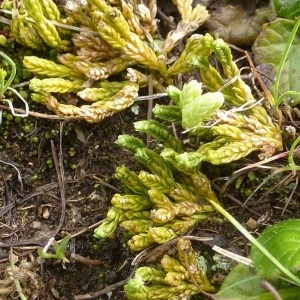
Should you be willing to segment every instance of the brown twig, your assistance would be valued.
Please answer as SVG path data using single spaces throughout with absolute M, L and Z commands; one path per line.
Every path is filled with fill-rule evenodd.
M 65 191 L 63 162 L 62 145 L 63 121 L 60 124 L 60 131 L 59 152 L 59 159 L 57 158 L 56 149 L 53 140 L 51 140 L 51 146 L 54 164 L 56 172 L 58 183 L 61 199 L 61 214 L 58 226 L 57 227 L 53 236 L 56 236 L 59 232 L 64 222 L 66 209 L 66 204 Z
M 75 117 L 69 118 L 64 118 L 57 115 L 50 115 L 36 112 L 30 111 L 28 112 L 29 116 L 33 116 L 33 117 L 46 119 L 61 120 L 77 120 L 81 118 L 73 118 Z M 3 110 L 10 111 L 10 109 L 9 107 L 4 105 L 0 105 L 0 110 Z M 20 113 L 25 113 L 26 111 L 22 109 L 14 108 L 14 111 Z
M 271 105 L 274 105 L 274 99 L 271 93 L 267 88 L 261 78 L 258 71 L 256 69 L 252 61 L 250 56 L 246 50 L 245 53 L 245 54 L 247 58 L 249 64 L 252 71 L 255 75 L 260 85 L 263 90 L 263 91 L 266 96 L 266 97 Z
M 72 253 L 70 258 L 77 262 L 81 263 L 85 265 L 92 266 L 98 266 L 104 263 L 102 260 L 95 259 L 91 259 L 86 257 L 84 257 L 75 253 Z
M 109 188 L 118 193 L 121 193 L 121 191 L 117 188 L 104 181 L 100 178 L 94 175 L 93 174 L 92 178 L 97 180 L 100 184 L 101 186 Z
M 124 285 L 128 282 L 129 279 L 128 278 L 124 280 L 116 283 L 105 288 L 100 291 L 92 293 L 81 295 L 76 295 L 74 296 L 74 300 L 91 299 L 92 299 L 96 298 L 113 290 Z
M 57 183 L 50 183 L 52 184 L 47 184 L 41 187 L 36 191 L 29 195 L 23 198 L 22 200 L 18 201 L 12 202 L 7 205 L 0 210 L 0 217 L 1 217 L 17 205 L 21 204 L 26 201 L 34 197 L 45 193 L 45 190 L 49 191 L 50 190 L 57 187 Z

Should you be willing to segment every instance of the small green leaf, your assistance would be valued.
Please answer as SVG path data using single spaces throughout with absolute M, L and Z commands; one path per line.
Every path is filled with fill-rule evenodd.
M 45 259 L 52 258 L 57 258 L 56 255 L 57 254 L 48 253 L 44 252 L 42 247 L 40 247 L 40 249 L 39 247 L 37 251 L 39 256 L 40 257 Z
M 213 115 L 216 111 L 218 109 L 223 105 L 224 101 L 224 95 L 220 92 L 209 92 L 198 97 L 191 102 L 182 109 L 182 126 L 186 129 L 190 129 L 195 127 L 201 124 L 203 120 L 204 120 Z
M 4 35 L 0 35 L 0 45 L 3 46 L 6 44 L 7 40 L 5 36 Z
M 55 251 L 55 253 L 50 253 L 44 252 L 44 250 L 43 248 L 39 248 L 37 252 L 40 257 L 46 259 L 52 258 L 55 259 L 62 260 L 63 263 L 69 262 L 67 258 L 65 256 L 65 252 L 69 242 L 71 235 L 68 235 L 64 237 L 60 242 L 55 241 L 54 240 L 52 244 Z
M 55 250 L 56 257 L 59 259 L 64 259 L 65 257 L 65 252 L 68 246 L 71 235 L 68 235 L 64 237 L 59 243 L 56 241 L 53 242 L 53 246 Z
M 202 83 L 198 82 L 195 80 L 191 80 L 189 83 L 185 84 L 184 85 L 180 95 L 180 101 L 179 105 L 181 109 L 182 109 L 188 105 L 196 99 L 202 95 Z
M 258 240 L 259 243 L 263 246 L 287 269 L 294 274 L 299 274 L 300 266 L 300 220 L 288 220 L 279 223 L 268 228 L 262 233 Z M 273 280 L 283 275 L 276 266 L 253 245 L 251 251 L 251 256 L 254 262 L 255 270 L 263 277 L 267 279 Z

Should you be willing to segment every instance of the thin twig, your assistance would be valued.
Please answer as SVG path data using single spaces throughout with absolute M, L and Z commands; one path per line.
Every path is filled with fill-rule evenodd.
M 161 97 L 166 97 L 169 95 L 166 93 L 157 93 L 153 94 L 150 94 L 146 96 L 137 96 L 139 97 L 135 98 L 135 101 L 146 101 L 154 99 L 163 98 Z
M 102 220 L 89 226 L 83 229 L 82 230 L 71 235 L 71 239 L 80 235 L 98 226 L 103 223 L 104 220 Z M 58 240 L 58 242 L 61 242 L 61 240 Z
M 51 146 L 54 163 L 59 187 L 61 199 L 61 214 L 59 223 L 57 227 L 53 236 L 56 236 L 59 232 L 64 222 L 66 209 L 65 187 L 64 182 L 64 174 L 63 163 L 62 144 L 63 124 L 61 121 L 60 126 L 60 131 L 59 152 L 59 159 L 57 159 L 56 149 L 53 140 L 51 140 Z
M 118 193 L 121 193 L 121 191 L 117 188 L 104 181 L 100 178 L 94 175 L 93 174 L 92 178 L 97 180 L 97 182 L 98 180 L 101 186 L 109 188 Z
M 212 250 L 216 251 L 218 253 L 235 261 L 243 264 L 249 266 L 253 267 L 253 262 L 252 260 L 237 254 L 222 248 L 216 245 L 215 244 L 212 248 Z
M 289 196 L 288 200 L 287 200 L 285 205 L 284 207 L 281 215 L 283 216 L 286 210 L 292 199 L 292 198 L 296 191 L 298 187 L 299 180 L 299 176 L 296 176 L 295 186 L 294 187 L 292 191 Z
M 1 23 L 5 24 L 10 25 L 11 21 L 11 20 L 4 17 L 0 16 L 0 23 Z
M 274 105 L 274 99 L 271 93 L 267 88 L 258 72 L 255 67 L 252 61 L 250 56 L 246 50 L 245 53 L 245 54 L 247 58 L 249 64 L 252 71 L 255 75 L 262 89 L 265 94 L 267 99 L 270 104 L 270 105 Z
M 49 119 L 62 120 L 71 120 L 69 119 L 75 120 L 80 118 L 66 118 L 55 115 L 50 115 L 36 112 L 30 111 L 29 111 L 28 115 L 31 116 L 39 118 Z M 4 105 L 0 105 L 0 110 L 5 110 L 10 111 L 10 109 L 9 107 Z M 16 112 L 25 113 L 26 111 L 22 109 L 14 108 L 14 109 Z
M 18 180 L 20 183 L 21 187 L 21 191 L 23 191 L 24 188 L 20 172 L 19 170 L 14 164 L 0 160 L 0 163 L 2 163 L 10 166 L 14 168 L 17 172 L 18 176 Z
M 79 262 L 85 265 L 92 266 L 98 266 L 104 264 L 104 261 L 102 260 L 96 259 L 92 259 L 85 257 L 82 256 L 75 253 L 72 253 L 71 255 L 71 259 L 77 262 Z
M 273 167 L 269 167 L 263 166 L 265 164 L 272 161 L 277 160 L 281 158 L 283 158 L 289 155 L 290 153 L 290 151 L 286 151 L 284 152 L 283 152 L 258 162 L 251 164 L 234 172 L 233 174 L 239 174 L 244 171 L 260 167 L 261 168 L 265 167 L 266 168 L 270 169 L 274 169 Z M 299 149 L 295 149 L 294 154 L 294 155 L 300 152 L 300 147 Z
M 105 288 L 100 291 L 92 293 L 81 295 L 76 295 L 74 296 L 74 300 L 91 299 L 92 299 L 96 298 L 113 290 L 124 285 L 128 282 L 129 279 L 128 278 L 126 279 L 109 286 Z

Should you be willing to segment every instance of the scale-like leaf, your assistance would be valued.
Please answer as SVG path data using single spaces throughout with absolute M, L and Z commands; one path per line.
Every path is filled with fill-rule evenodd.
M 258 240 L 262 246 L 264 246 L 286 269 L 295 274 L 299 274 L 300 268 L 300 219 L 295 220 L 287 220 L 274 225 L 266 229 L 261 235 Z M 279 269 L 264 255 L 260 251 L 260 250 L 253 245 L 251 249 L 251 257 L 254 262 L 254 267 L 258 274 L 267 279 L 272 280 L 276 279 L 282 275 Z

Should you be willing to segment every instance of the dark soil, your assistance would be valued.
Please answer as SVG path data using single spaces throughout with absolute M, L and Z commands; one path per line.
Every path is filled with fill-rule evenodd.
M 93 237 L 93 228 L 86 230 L 105 217 L 112 196 L 120 187 L 118 182 L 114 177 L 115 167 L 124 164 L 129 166 L 134 164 L 134 160 L 114 143 L 119 134 L 133 132 L 133 121 L 137 117 L 129 110 L 104 121 L 100 124 L 92 125 L 85 122 L 62 122 L 32 118 L 28 120 L 34 124 L 34 130 L 25 136 L 22 126 L 13 122 L 7 127 L 5 117 L 1 129 L 9 131 L 8 138 L 1 141 L 2 146 L 1 157 L 1 223 L 1 270 L 5 269 L 8 263 L 8 257 L 11 245 L 19 257 L 26 259 L 28 253 L 33 253 L 36 259 L 36 246 L 45 245 L 50 237 L 59 229 L 57 240 L 69 233 L 73 235 L 78 232 L 86 231 L 71 241 L 71 249 L 66 252 L 71 262 L 65 266 L 54 261 L 45 261 L 39 271 L 43 294 L 43 299 L 53 299 L 51 290 L 57 290 L 60 299 L 72 299 L 71 295 L 95 291 L 103 289 L 107 284 L 111 284 L 125 278 L 130 270 L 130 265 L 123 269 L 119 270 L 127 259 L 135 256 L 129 251 L 122 233 L 110 240 L 100 242 Z M 58 182 L 53 155 L 62 160 L 65 184 L 65 203 L 63 204 Z M 19 181 L 17 171 L 7 163 L 14 165 L 18 170 L 21 177 Z M 80 255 L 83 261 L 79 258 L 71 259 L 71 255 Z M 66 206 L 65 212 L 61 206 Z M 63 216 L 62 227 L 60 221 Z

